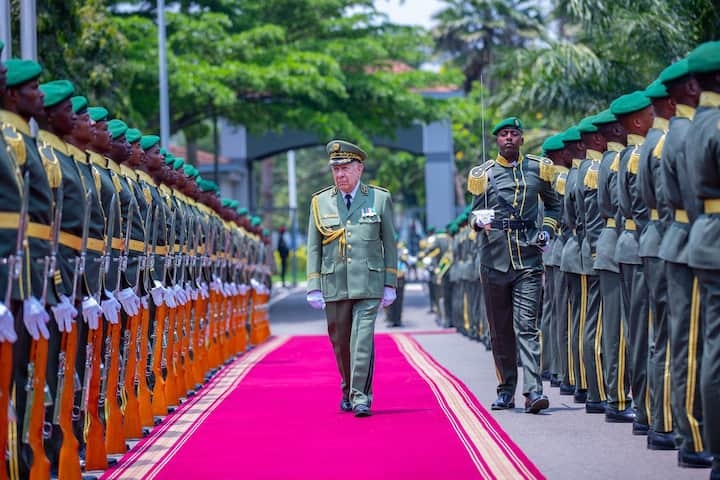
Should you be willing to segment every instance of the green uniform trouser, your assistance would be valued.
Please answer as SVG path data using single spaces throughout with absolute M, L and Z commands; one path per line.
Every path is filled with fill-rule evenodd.
M 481 281 L 479 278 L 470 282 L 472 294 L 472 301 L 470 305 L 471 330 L 471 334 L 474 339 L 486 342 L 488 333 L 486 309 L 484 299 L 483 286 Z
M 577 391 L 583 390 L 587 390 L 587 378 L 585 366 L 580 355 L 581 350 L 582 332 L 584 326 L 585 316 L 584 307 L 587 301 L 585 288 L 581 279 L 583 275 L 572 273 L 566 273 L 567 277 L 569 296 L 569 308 L 572 321 L 569 333 L 570 343 L 568 347 L 570 356 L 568 360 L 572 365 L 576 388 Z
M 641 265 L 620 263 L 620 267 L 622 278 L 621 288 L 623 317 L 628 349 L 630 380 L 637 422 L 646 425 L 650 425 L 650 397 L 648 391 L 647 375 L 648 359 L 648 334 L 651 321 L 648 303 L 648 291 Z
M 387 322 L 393 326 L 402 326 L 402 306 L 404 294 L 404 287 L 405 281 L 404 277 L 397 277 L 396 299 L 391 306 L 385 309 Z
M 571 318 L 569 308 L 569 299 L 568 276 L 565 272 L 560 271 L 559 267 L 554 267 L 555 271 L 554 279 L 555 283 L 553 305 L 554 316 L 557 320 L 557 332 L 558 356 L 560 364 L 560 378 L 563 385 L 575 386 L 575 378 L 572 354 L 569 333 L 571 330 Z
M 668 319 L 670 339 L 671 377 L 671 403 L 676 422 L 675 432 L 678 437 L 679 446 L 693 452 L 700 452 L 704 450 L 703 439 L 703 404 L 698 386 L 700 381 L 701 363 L 703 352 L 703 332 L 699 282 L 688 265 L 666 262 L 666 276 L 668 284 Z M 717 408 L 719 398 L 715 396 L 707 408 Z
M 370 406 L 372 401 L 372 382 L 374 363 L 374 334 L 375 322 L 380 302 L 380 299 L 358 299 L 327 302 L 325 310 L 328 326 L 328 331 L 335 354 L 338 367 L 342 380 L 342 387 L 343 399 L 349 399 L 352 403 L 353 407 L 362 404 Z
M 605 383 L 601 355 L 601 343 L 603 328 L 602 322 L 600 318 L 601 302 L 599 279 L 598 275 L 581 275 L 581 293 L 586 301 L 581 307 L 585 309 L 581 313 L 581 332 L 582 336 L 581 343 L 582 352 L 581 356 L 585 371 L 588 391 L 586 400 L 593 402 L 606 401 Z
M 482 278 L 494 361 L 499 382 L 497 389 L 498 394 L 504 392 L 514 395 L 517 383 L 517 348 L 519 348 L 523 372 L 523 395 L 532 392 L 542 393 L 543 389 L 540 368 L 540 342 L 537 324 L 542 292 L 542 269 L 526 269 L 503 272 L 482 266 Z
M 648 383 L 650 395 L 651 411 L 651 428 L 657 432 L 669 432 L 673 430 L 672 413 L 670 403 L 670 356 L 668 332 L 667 305 L 667 284 L 663 260 L 655 257 L 643 257 L 643 269 L 647 283 L 650 301 L 649 305 L 652 319 L 652 336 L 650 342 L 651 351 L 649 359 L 648 372 Z
M 702 270 L 696 269 L 695 272 L 698 276 L 704 293 L 702 305 L 704 324 L 699 328 L 704 334 L 702 345 L 703 356 L 700 383 L 701 396 L 703 405 L 703 417 L 707 427 L 704 432 L 708 452 L 714 456 L 713 464 L 714 468 L 720 468 L 720 411 L 717 404 L 720 394 L 720 271 L 714 270 Z
M 621 310 L 621 274 L 604 270 L 598 270 L 602 303 L 602 355 L 608 408 L 618 411 L 622 411 L 632 404 L 629 394 L 630 380 L 626 361 L 627 351 L 624 323 Z
M 555 338 L 552 334 L 553 328 L 553 318 L 552 306 L 554 293 L 553 286 L 553 267 L 548 266 L 545 271 L 543 292 L 542 313 L 540 324 L 542 342 L 541 355 L 541 371 L 555 373 L 557 371 L 553 369 L 555 361 L 556 351 L 555 347 L 556 345 Z
M 430 306 L 429 310 L 432 312 L 437 310 L 437 304 L 438 300 L 437 295 L 437 289 L 435 281 L 435 275 L 431 273 L 428 280 L 428 289 Z

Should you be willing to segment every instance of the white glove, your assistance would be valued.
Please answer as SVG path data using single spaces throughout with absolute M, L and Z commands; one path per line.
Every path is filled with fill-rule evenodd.
M 244 295 L 248 292 L 249 286 L 246 284 L 242 284 L 238 287 L 240 295 Z
M 153 299 L 154 305 L 158 307 L 163 304 L 164 290 L 164 286 L 163 288 L 159 281 L 155 281 L 155 286 L 151 290 L 151 295 Z
M 226 289 L 229 293 L 230 296 L 237 296 L 238 294 L 238 288 L 235 282 L 231 282 L 227 284 L 226 285 Z
M 128 287 L 122 290 L 118 293 L 117 298 L 128 316 L 135 316 L 139 312 L 140 304 L 140 300 L 139 298 L 132 289 Z
M 312 308 L 317 309 L 323 309 L 324 311 L 325 306 L 325 302 L 321 290 L 313 290 L 307 294 L 306 298 L 307 302 Z
M 201 282 L 199 291 L 200 293 L 201 298 L 206 299 L 210 298 L 209 297 L 209 293 L 208 286 L 206 282 Z
M 176 284 L 173 288 L 173 295 L 178 305 L 181 306 L 186 304 L 188 299 L 185 290 L 178 284 Z
M 70 301 L 68 297 L 64 295 L 60 295 L 61 302 L 51 308 L 52 312 L 60 332 L 71 332 L 73 320 L 77 315 L 77 311 Z
M 101 301 L 101 308 L 104 316 L 107 321 L 111 324 L 117 324 L 119 321 L 118 315 L 121 309 L 120 303 L 111 293 L 106 290 L 105 292 L 109 299 Z
M 149 297 L 150 296 L 146 295 L 140 298 L 141 304 L 143 309 L 148 310 L 149 308 Z
M 382 307 L 385 308 L 389 307 L 396 299 L 396 289 L 392 287 L 385 286 L 383 296 L 381 303 Z
M 102 309 L 95 299 L 95 298 L 91 296 L 84 299 L 82 303 L 82 314 L 85 321 L 88 325 L 89 329 L 94 330 L 98 329 L 99 325 L 99 318 L 102 313 Z
M 185 290 L 188 299 L 192 299 L 193 301 L 197 300 L 198 296 L 198 294 L 197 290 L 193 288 L 191 283 L 187 281 L 186 285 Z
M 479 210 L 475 210 L 472 212 L 474 216 L 474 221 L 478 228 L 484 228 L 484 226 L 491 223 L 495 216 L 494 209 L 481 209 Z
M 4 303 L 0 302 L 0 342 L 8 342 L 13 343 L 17 340 L 17 336 L 14 327 L 14 318 L 11 312 Z
M 49 331 L 46 324 L 49 320 L 49 316 L 40 302 L 37 298 L 32 296 L 24 300 L 23 305 L 23 317 L 24 323 L 28 332 L 34 340 L 39 340 L 41 333 L 44 339 L 49 339 Z
M 173 290 L 167 287 L 164 291 L 164 298 L 163 296 L 164 301 L 168 307 L 169 308 L 176 308 L 177 306 L 176 300 L 174 296 Z

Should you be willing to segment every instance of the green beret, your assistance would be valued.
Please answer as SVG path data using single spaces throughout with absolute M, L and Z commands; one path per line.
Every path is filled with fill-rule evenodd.
M 249 212 L 247 208 L 246 207 L 242 207 L 237 209 L 238 214 L 242 216 L 247 216 Z
M 141 137 L 140 141 L 140 145 L 143 150 L 147 150 L 154 146 L 155 145 L 160 141 L 160 137 L 155 135 L 145 135 Z
M 566 142 L 582 141 L 581 140 L 580 130 L 576 127 L 571 127 L 561 134 L 561 141 Z
M 214 182 L 204 179 L 200 178 L 197 182 L 200 189 L 204 192 L 212 192 L 216 191 L 214 187 L 215 187 Z
M 75 96 L 71 98 L 73 112 L 78 113 L 87 108 L 88 104 L 87 98 L 83 96 Z
M 39 86 L 44 95 L 44 107 L 52 107 L 72 97 L 74 93 L 74 87 L 71 81 L 65 80 L 56 80 L 50 82 L 44 83 Z
M 267 237 L 268 236 L 270 235 L 269 229 L 265 228 L 263 230 L 263 235 Z
M 261 224 L 262 223 L 262 219 L 261 218 L 257 216 L 253 216 L 252 218 L 251 216 L 251 225 L 253 226 L 257 226 Z
M 230 208 L 234 210 L 238 208 L 240 202 L 237 200 L 233 199 L 230 204 Z
M 140 140 L 142 135 L 141 136 L 141 132 L 137 129 L 133 128 L 128 128 L 126 132 L 125 133 L 126 138 L 129 143 L 134 143 Z
M 686 58 L 672 64 L 664 69 L 660 74 L 659 79 L 663 84 L 667 84 L 678 79 L 683 77 L 689 75 L 690 71 L 688 66 L 688 62 L 687 58 Z
M 354 144 L 341 140 L 331 140 L 326 146 L 326 151 L 329 156 L 329 161 L 330 165 L 338 165 L 347 164 L 356 161 L 363 162 L 367 157 L 367 153 Z
M 523 131 L 523 125 L 520 119 L 516 117 L 509 117 L 502 120 L 493 128 L 492 134 L 495 135 L 503 128 L 513 128 L 518 130 Z
M 179 157 L 175 157 L 173 164 L 173 166 L 172 164 L 174 170 L 178 170 L 182 168 L 184 164 L 184 159 L 183 159 Z
M 666 88 L 660 80 L 656 79 L 646 88 L 644 92 L 646 96 L 652 99 L 667 98 L 669 95 Z
M 601 125 L 606 124 L 613 123 L 617 121 L 617 117 L 609 110 L 611 109 L 607 109 L 592 117 L 592 123 L 596 125 Z
M 594 116 L 590 116 L 583 119 L 577 124 L 578 130 L 582 133 L 594 133 L 598 131 L 598 127 L 593 124 L 593 120 Z
M 7 87 L 14 87 L 35 79 L 42 73 L 42 69 L 41 65 L 31 60 L 10 59 L 4 62 L 7 69 L 7 79 L 6 81 Z
M 221 201 L 222 208 L 223 207 L 230 207 L 232 200 L 228 198 L 223 198 Z
M 561 133 L 550 137 L 545 140 L 541 148 L 546 152 L 562 150 L 564 146 Z
M 183 167 L 184 173 L 189 177 L 194 178 L 198 176 L 199 176 L 199 172 L 194 166 L 189 164 L 185 164 Z
M 651 100 L 647 97 L 643 91 L 636 91 L 629 94 L 623 95 L 612 102 L 610 106 L 611 112 L 616 115 L 627 115 L 641 110 L 651 105 Z
M 102 107 L 88 107 L 88 113 L 91 119 L 96 122 L 106 120 L 108 115 L 108 111 Z
M 113 119 L 108 122 L 108 129 L 113 140 L 125 134 L 128 128 L 126 123 L 121 120 L 117 119 Z
M 720 69 L 720 41 L 713 41 L 704 43 L 697 47 L 687 56 L 688 68 L 690 72 L 695 73 L 695 72 L 699 73 L 719 71 Z
M 220 188 L 219 187 L 214 181 L 208 180 L 207 181 L 212 191 L 215 192 L 219 192 Z
M 167 151 L 166 151 L 164 155 L 164 160 L 167 165 L 171 167 L 173 166 L 175 159 L 174 155 L 171 152 Z

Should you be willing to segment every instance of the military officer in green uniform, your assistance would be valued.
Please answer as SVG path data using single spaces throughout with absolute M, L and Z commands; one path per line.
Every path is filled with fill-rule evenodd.
M 491 160 L 471 169 L 468 179 L 468 190 L 475 196 L 472 206 L 473 215 L 472 226 L 480 233 L 482 254 L 482 278 L 494 359 L 499 382 L 497 390 L 498 398 L 492 405 L 493 409 L 514 408 L 514 397 L 517 381 L 517 348 L 519 347 L 524 376 L 525 412 L 536 413 L 549 406 L 549 401 L 543 394 L 540 366 L 540 350 L 539 331 L 537 327 L 542 291 L 542 251 L 557 227 L 560 205 L 552 184 L 555 171 L 551 159 L 529 155 L 522 155 L 519 150 L 523 142 L 523 125 L 517 117 L 510 117 L 497 124 L 493 130 L 499 150 L 496 160 Z M 541 227 L 537 224 L 541 197 L 546 213 Z
M 701 327 L 704 314 L 701 304 L 699 283 L 688 263 L 689 252 L 688 241 L 691 223 L 700 215 L 703 206 L 692 189 L 689 175 L 690 167 L 686 159 L 686 148 L 693 148 L 687 141 L 689 132 L 693 130 L 693 120 L 700 97 L 700 87 L 689 68 L 687 58 L 668 66 L 661 74 L 659 78 L 676 104 L 676 114 L 670 120 L 668 133 L 659 141 L 658 146 L 662 143 L 661 162 L 662 193 L 658 201 L 674 211 L 672 223 L 666 228 L 660 245 L 659 256 L 665 261 L 666 275 L 668 283 L 668 314 L 671 372 L 671 400 L 675 423 L 676 442 L 679 446 L 678 464 L 685 467 L 711 467 L 711 456 L 706 452 L 703 437 L 703 406 L 699 388 L 703 344 Z
M 695 272 L 704 290 L 705 322 L 701 328 L 704 332 L 702 369 L 700 382 L 707 449 L 713 457 L 711 480 L 720 480 L 720 413 L 717 408 L 717 400 L 720 396 L 720 282 L 720 253 L 718 249 L 720 234 L 720 137 L 720 42 L 710 42 L 700 46 L 688 55 L 688 69 L 692 71 L 702 90 L 693 123 L 693 128 L 688 134 L 686 151 L 689 176 L 693 192 L 703 203 L 703 211 L 693 224 L 690 233 L 688 262 Z
M 334 140 L 326 144 L 335 185 L 326 188 L 313 195 L 308 229 L 307 288 L 307 301 L 314 308 L 325 309 L 329 333 L 342 379 L 342 396 L 341 407 L 343 411 L 353 411 L 356 417 L 370 416 L 374 354 L 374 326 L 379 306 L 388 307 L 396 298 L 397 257 L 391 195 L 387 190 L 360 182 L 366 153 L 357 146 L 341 140 Z
M 672 413 L 670 403 L 670 351 L 668 347 L 667 296 L 667 283 L 664 263 L 659 257 L 659 249 L 664 227 L 671 221 L 671 212 L 667 207 L 659 208 L 657 199 L 661 183 L 660 172 L 660 157 L 656 154 L 658 142 L 667 132 L 669 120 L 675 113 L 675 106 L 662 83 L 658 79 L 649 85 L 644 94 L 651 99 L 654 112 L 654 121 L 639 151 L 640 156 L 637 171 L 637 189 L 641 202 L 634 203 L 649 210 L 649 218 L 640 232 L 639 243 L 639 255 L 643 263 L 643 271 L 647 285 L 649 305 L 652 322 L 648 363 L 648 387 L 650 395 L 650 428 L 648 432 L 647 445 L 649 449 L 675 449 Z

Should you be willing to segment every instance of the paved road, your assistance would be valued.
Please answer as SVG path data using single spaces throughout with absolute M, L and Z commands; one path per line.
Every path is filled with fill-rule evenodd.
M 710 470 L 682 469 L 676 466 L 677 452 L 650 451 L 646 447 L 646 437 L 632 436 L 630 424 L 606 424 L 602 415 L 586 415 L 583 405 L 572 404 L 572 397 L 562 396 L 546 382 L 545 393 L 550 397 L 550 409 L 544 415 L 527 415 L 519 407 L 513 411 L 491 412 L 498 422 L 549 479 L 631 479 L 641 478 L 691 480 L 708 479 Z M 406 291 L 403 318 L 404 327 L 387 329 L 381 315 L 376 326 L 376 332 L 398 331 L 412 332 L 421 345 L 441 364 L 465 383 L 487 409 L 495 397 L 496 377 L 491 355 L 482 345 L 456 333 L 440 335 L 429 333 L 440 331 L 432 314 L 427 313 L 428 305 L 427 295 L 418 284 L 411 284 Z M 278 291 L 271 309 L 271 324 L 273 333 L 280 335 L 309 335 L 326 334 L 325 316 L 305 305 L 303 289 Z M 521 407 L 524 399 L 519 392 L 516 396 L 516 404 Z

